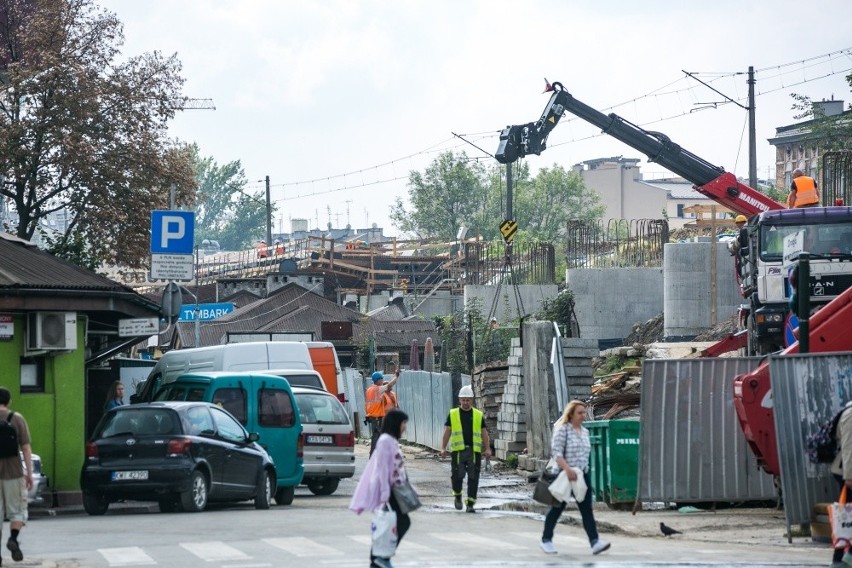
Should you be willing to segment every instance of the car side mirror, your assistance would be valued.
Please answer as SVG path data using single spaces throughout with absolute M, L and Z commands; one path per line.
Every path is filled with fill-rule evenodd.
M 130 397 L 130 404 L 136 404 L 140 402 L 140 396 L 137 394 L 131 394 Z
M 253 432 L 248 434 L 248 439 L 247 437 L 248 442 L 257 442 L 260 438 L 260 437 L 259 433 Z

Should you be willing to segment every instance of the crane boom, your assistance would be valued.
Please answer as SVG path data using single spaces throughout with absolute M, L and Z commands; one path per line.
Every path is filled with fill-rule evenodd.
M 697 156 L 673 142 L 665 134 L 645 130 L 614 113 L 606 115 L 573 97 L 559 82 L 555 82 L 546 88 L 553 93 L 540 119 L 533 123 L 508 127 L 501 132 L 500 144 L 495 158 L 502 163 L 508 163 L 531 153 L 538 155 L 546 148 L 546 139 L 563 114 L 567 111 L 600 128 L 603 132 L 644 153 L 650 161 L 659 164 L 694 184 L 696 190 L 732 210 L 749 216 L 766 211 L 785 208 L 784 206 L 756 190 L 738 181 L 735 176 Z

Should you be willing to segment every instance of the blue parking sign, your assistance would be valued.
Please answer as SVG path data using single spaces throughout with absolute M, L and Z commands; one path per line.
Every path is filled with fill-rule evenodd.
M 151 254 L 192 254 L 194 245 L 194 223 L 195 213 L 191 211 L 159 210 L 151 212 Z

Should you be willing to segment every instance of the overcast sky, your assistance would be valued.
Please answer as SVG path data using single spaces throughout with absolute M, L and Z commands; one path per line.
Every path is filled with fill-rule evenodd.
M 697 72 L 715 88 L 746 105 L 748 66 L 757 68 L 758 177 L 774 176 L 774 153 L 766 139 L 774 136 L 776 127 L 795 123 L 790 93 L 852 101 L 844 76 L 852 72 L 852 6 L 848 0 L 801 0 L 685 2 L 681 0 L 568 1 L 433 0 L 425 1 L 155 0 L 102 0 L 101 5 L 116 13 L 125 25 L 125 56 L 156 50 L 181 58 L 187 97 L 212 98 L 217 109 L 180 112 L 170 131 L 175 138 L 200 144 L 201 152 L 222 163 L 240 159 L 251 182 L 270 176 L 273 199 L 279 208 L 275 226 L 289 232 L 291 218 L 308 218 L 311 226 L 367 227 L 374 223 L 395 235 L 387 215 L 395 196 L 407 196 L 407 172 L 423 169 L 444 149 L 466 150 L 471 157 L 484 155 L 452 136 L 455 131 L 493 154 L 501 127 L 537 120 L 549 97 L 541 93 L 545 78 L 561 82 L 579 101 L 658 131 L 704 159 L 748 178 L 747 112 L 732 104 L 711 106 L 723 98 L 681 72 Z M 550 135 L 548 151 L 527 161 L 535 169 L 618 155 L 639 158 L 646 180 L 664 173 L 638 152 L 568 114 Z

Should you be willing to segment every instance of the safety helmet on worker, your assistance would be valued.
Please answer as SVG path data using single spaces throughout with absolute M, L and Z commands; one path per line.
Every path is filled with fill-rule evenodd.
M 735 219 L 735 223 L 745 223 L 747 222 L 747 218 L 745 215 L 739 214 L 741 215 L 737 215 Z
M 383 380 L 384 376 L 382 372 L 376 371 L 371 375 L 371 378 L 374 383 L 375 382 L 381 380 Z
M 471 386 L 467 385 L 461 387 L 458 394 L 458 398 L 473 398 L 473 391 Z

